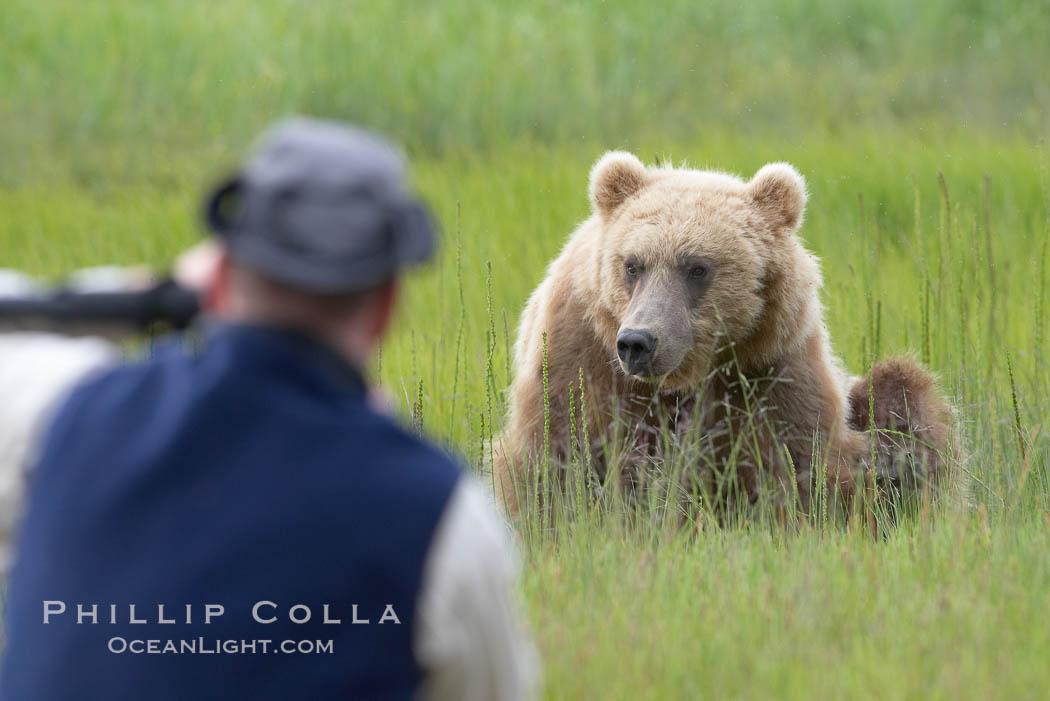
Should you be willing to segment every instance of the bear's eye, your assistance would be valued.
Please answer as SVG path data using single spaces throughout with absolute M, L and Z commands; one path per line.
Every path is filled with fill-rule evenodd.
M 633 261 L 629 261 L 625 263 L 625 271 L 628 277 L 632 278 L 636 277 L 640 274 L 641 268 L 639 264 Z
M 703 279 L 707 276 L 708 272 L 708 267 L 704 265 L 695 265 L 690 268 L 689 273 L 690 278 L 697 280 Z

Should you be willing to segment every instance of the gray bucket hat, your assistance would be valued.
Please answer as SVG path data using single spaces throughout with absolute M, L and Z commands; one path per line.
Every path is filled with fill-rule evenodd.
M 310 293 L 333 294 L 365 290 L 392 278 L 401 268 L 430 259 L 436 247 L 435 229 L 424 205 L 407 190 L 405 160 L 393 145 L 369 132 L 342 123 L 304 118 L 293 118 L 280 122 L 266 131 L 243 168 L 209 194 L 204 215 L 208 226 L 225 242 L 231 258 L 276 280 Z

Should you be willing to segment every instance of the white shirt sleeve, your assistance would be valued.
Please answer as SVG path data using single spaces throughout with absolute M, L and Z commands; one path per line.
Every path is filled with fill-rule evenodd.
M 105 341 L 92 338 L 75 339 L 46 334 L 30 333 L 0 334 L 0 459 L 0 582 L 4 578 L 8 562 L 11 536 L 20 512 L 27 472 L 35 459 L 40 437 L 54 411 L 75 385 L 91 373 L 112 365 L 120 356 L 118 349 Z
M 428 701 L 506 701 L 533 698 L 537 690 L 539 667 L 535 650 L 523 631 L 514 599 L 514 584 L 517 572 L 516 554 L 508 529 L 480 488 L 473 480 L 464 477 L 455 489 L 439 525 L 425 563 L 414 635 L 416 657 L 423 669 L 422 698 Z

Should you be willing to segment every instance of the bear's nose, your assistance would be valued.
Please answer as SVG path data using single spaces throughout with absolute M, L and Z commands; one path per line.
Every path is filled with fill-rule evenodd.
M 633 329 L 624 329 L 617 336 L 617 354 L 628 373 L 635 375 L 647 375 L 656 349 L 657 339 L 649 331 Z

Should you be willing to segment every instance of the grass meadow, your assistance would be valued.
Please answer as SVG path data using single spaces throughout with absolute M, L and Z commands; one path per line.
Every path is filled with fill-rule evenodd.
M 613 510 L 557 511 L 553 530 L 531 521 L 519 527 L 522 561 L 521 598 L 542 655 L 545 698 L 1041 698 L 1050 690 L 1050 177 L 1050 81 L 1050 9 L 1042 2 L 795 2 L 791 0 L 632 3 L 399 2 L 84 2 L 9 0 L 0 7 L 0 265 L 52 277 L 86 265 L 147 262 L 161 268 L 202 235 L 197 208 L 204 189 L 230 169 L 258 129 L 279 116 L 299 112 L 357 120 L 406 144 L 417 184 L 443 225 L 440 259 L 410 278 L 395 331 L 383 347 L 372 373 L 403 414 L 478 470 L 503 422 L 515 327 L 525 300 L 574 226 L 588 215 L 587 172 L 606 148 L 631 149 L 647 162 L 663 159 L 750 175 L 767 161 L 789 160 L 806 176 L 811 196 L 801 234 L 823 261 L 828 325 L 849 371 L 860 374 L 873 358 L 910 350 L 936 371 L 960 410 L 971 486 L 970 505 L 933 504 L 878 539 L 863 529 L 817 524 L 778 529 L 755 523 L 683 528 Z

